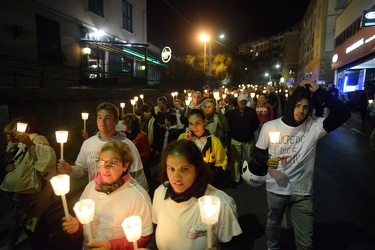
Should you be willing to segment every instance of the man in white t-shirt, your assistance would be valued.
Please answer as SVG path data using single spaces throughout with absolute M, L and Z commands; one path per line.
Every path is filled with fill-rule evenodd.
M 296 240 L 297 249 L 312 249 L 313 221 L 313 207 L 312 203 L 313 187 L 314 165 L 315 161 L 316 147 L 318 140 L 341 125 L 350 118 L 350 112 L 346 109 L 345 105 L 330 95 L 315 83 L 310 81 L 304 80 L 289 99 L 286 105 L 283 117 L 268 122 L 263 125 L 254 153 L 256 159 L 264 165 L 268 165 L 268 173 L 266 178 L 266 182 L 268 209 L 267 232 L 268 239 L 267 241 L 268 249 L 279 249 L 280 231 L 280 225 L 286 206 L 290 209 L 292 225 L 294 229 L 294 233 Z M 312 108 L 310 91 L 315 95 L 322 99 L 330 110 L 330 116 L 313 118 L 308 116 Z M 271 143 L 269 132 L 280 132 L 280 137 L 275 144 Z
M 68 174 L 73 178 L 80 178 L 88 174 L 89 181 L 93 180 L 99 169 L 97 165 L 98 155 L 99 150 L 106 142 L 116 140 L 121 141 L 129 145 L 133 155 L 134 161 L 130 168 L 131 176 L 148 192 L 148 184 L 143 169 L 143 165 L 138 151 L 134 144 L 123 134 L 115 130 L 119 120 L 119 111 L 117 107 L 111 103 L 103 102 L 96 109 L 98 133 L 84 141 L 82 145 L 74 166 L 69 164 L 63 160 L 59 160 L 57 168 L 60 173 Z

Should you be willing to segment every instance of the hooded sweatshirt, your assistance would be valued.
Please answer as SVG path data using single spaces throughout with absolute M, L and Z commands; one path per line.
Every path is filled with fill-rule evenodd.
M 350 113 L 346 108 L 344 104 L 337 102 L 322 89 L 316 90 L 314 94 L 316 94 L 324 100 L 331 112 L 329 116 L 325 118 L 313 118 L 308 115 L 300 122 L 294 121 L 294 109 L 297 102 L 303 98 L 308 99 L 311 108 L 311 95 L 308 89 L 299 87 L 290 97 L 286 105 L 284 116 L 281 118 L 273 120 L 263 125 L 262 131 L 256 144 L 256 148 L 255 155 L 256 159 L 266 165 L 268 159 L 276 157 L 280 159 L 277 169 L 268 169 L 268 173 L 266 179 L 267 191 L 284 195 L 312 195 L 313 191 L 313 181 L 316 149 L 317 141 L 329 132 L 343 124 L 350 117 Z M 281 132 L 278 142 L 274 144 L 270 142 L 269 135 L 273 131 Z

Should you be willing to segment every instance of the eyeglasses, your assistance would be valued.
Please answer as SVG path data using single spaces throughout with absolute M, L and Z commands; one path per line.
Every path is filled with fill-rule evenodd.
M 100 168 L 105 167 L 111 168 L 115 167 L 118 163 L 122 162 L 122 161 L 114 159 L 106 161 L 102 160 L 98 160 L 97 163 L 97 164 Z

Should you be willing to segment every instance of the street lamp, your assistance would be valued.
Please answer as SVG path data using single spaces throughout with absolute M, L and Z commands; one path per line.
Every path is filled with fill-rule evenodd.
M 206 73 L 205 69 L 206 59 L 206 46 L 207 42 L 211 39 L 210 38 L 207 34 L 202 33 L 199 37 L 202 42 L 203 40 L 204 44 L 204 62 L 203 69 L 205 75 Z

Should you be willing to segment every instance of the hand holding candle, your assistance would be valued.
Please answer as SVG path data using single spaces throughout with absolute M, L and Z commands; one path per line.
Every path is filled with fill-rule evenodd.
M 93 220 L 94 216 L 95 208 L 95 203 L 93 200 L 89 199 L 83 199 L 78 202 L 77 202 L 73 208 L 80 223 L 83 224 L 87 224 L 87 234 L 89 239 L 89 243 L 93 241 L 90 225 L 89 223 Z
M 212 196 L 204 196 L 198 199 L 201 217 L 203 223 L 207 224 L 208 228 L 207 233 L 207 247 L 208 249 L 212 249 L 212 225 L 216 223 L 217 223 L 220 209 L 220 200 L 218 197 Z
M 271 131 L 273 132 L 269 132 L 270 141 L 273 145 L 273 146 L 274 157 L 272 158 L 277 158 L 277 146 L 276 146 L 279 141 L 280 133 L 281 132 L 275 131 Z M 278 160 L 276 165 L 276 162 L 270 163 L 272 166 L 269 165 L 270 168 L 275 169 L 276 169 L 278 165 Z
M 138 249 L 137 240 L 139 240 L 141 236 L 142 228 L 142 219 L 138 216 L 130 216 L 126 218 L 121 225 L 125 233 L 126 237 L 129 242 L 133 242 L 133 245 L 135 250 Z
M 61 174 L 54 177 L 50 180 L 52 186 L 56 196 L 61 196 L 66 219 L 67 219 L 68 222 L 70 220 L 67 203 L 65 195 L 66 194 L 70 191 L 70 179 L 69 175 L 65 174 Z

